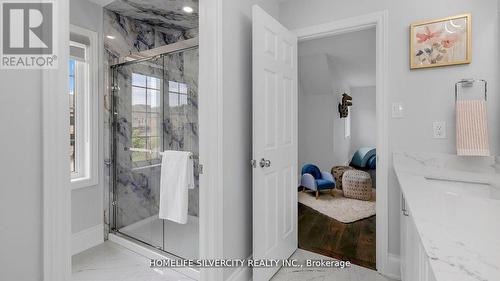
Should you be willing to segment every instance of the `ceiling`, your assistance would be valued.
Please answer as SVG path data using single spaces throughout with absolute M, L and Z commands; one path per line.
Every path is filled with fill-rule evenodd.
M 314 89 L 314 93 L 329 93 L 339 91 L 331 84 L 341 84 L 349 88 L 360 87 L 374 86 L 376 80 L 375 76 L 376 70 L 376 39 L 375 28 L 365 30 L 347 33 L 323 38 L 299 42 L 298 48 L 299 64 L 299 80 L 302 84 L 307 83 L 310 87 L 301 86 L 304 91 L 308 88 Z
M 198 0 L 117 0 L 110 3 L 105 6 L 106 9 L 117 13 L 121 15 L 141 21 L 159 28 L 182 30 L 186 30 L 193 29 L 198 27 Z M 187 13 L 183 11 L 183 7 L 188 6 L 194 9 L 193 13 Z M 107 1 L 105 0 L 93 0 L 96 1 Z

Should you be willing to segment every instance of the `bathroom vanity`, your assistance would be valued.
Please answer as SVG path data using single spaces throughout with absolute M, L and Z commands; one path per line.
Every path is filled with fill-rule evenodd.
M 422 153 L 394 153 L 393 158 L 394 169 L 401 188 L 400 236 L 401 240 L 401 276 L 403 281 L 439 281 L 500 280 L 500 159 L 493 157 L 459 157 L 455 155 Z

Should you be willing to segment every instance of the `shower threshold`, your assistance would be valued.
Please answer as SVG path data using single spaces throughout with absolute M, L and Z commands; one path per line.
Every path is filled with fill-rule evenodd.
M 150 259 L 174 260 L 178 260 L 182 259 L 182 258 L 169 253 L 134 238 L 125 234 L 116 231 L 109 234 L 108 239 L 126 248 L 131 251 Z M 200 280 L 200 271 L 194 268 L 172 268 L 172 270 L 176 271 L 192 279 L 196 280 Z

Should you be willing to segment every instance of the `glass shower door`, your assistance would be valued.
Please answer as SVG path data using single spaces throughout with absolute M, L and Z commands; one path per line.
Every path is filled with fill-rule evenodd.
M 113 94 L 114 105 L 113 148 L 114 155 L 113 206 L 114 230 L 179 257 L 195 259 L 199 257 L 199 174 L 198 93 L 198 47 L 162 55 L 153 59 L 122 64 L 112 67 L 114 89 Z M 188 190 L 188 221 L 186 225 L 159 218 L 161 163 L 160 153 L 167 150 L 190 151 L 193 157 L 195 185 L 194 189 Z
M 114 190 L 115 229 L 121 233 L 163 250 L 163 223 L 158 217 L 159 195 L 161 161 L 159 152 L 163 151 L 163 135 L 162 131 L 163 117 L 163 57 L 158 57 L 150 60 L 120 65 L 113 69 L 115 90 L 114 94 L 115 122 L 114 130 L 115 172 Z
M 164 150 L 172 150 L 189 151 L 193 154 L 195 188 L 188 191 L 188 224 L 180 224 L 167 220 L 163 220 L 164 230 L 164 250 L 170 253 L 184 258 L 195 259 L 199 257 L 199 226 L 198 222 L 199 210 L 199 169 L 197 169 L 199 162 L 198 158 L 199 152 L 198 115 L 198 47 L 180 52 L 164 55 L 164 114 L 165 118 L 164 137 Z

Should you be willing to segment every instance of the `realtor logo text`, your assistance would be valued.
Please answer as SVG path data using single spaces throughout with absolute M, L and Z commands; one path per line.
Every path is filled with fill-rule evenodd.
M 16 2 L 5 0 L 1 0 L 1 13 L 2 19 L 1 38 L 0 67 L 6 69 L 49 69 L 57 67 L 57 60 L 54 27 L 54 9 L 55 3 L 51 1 L 27 2 Z

